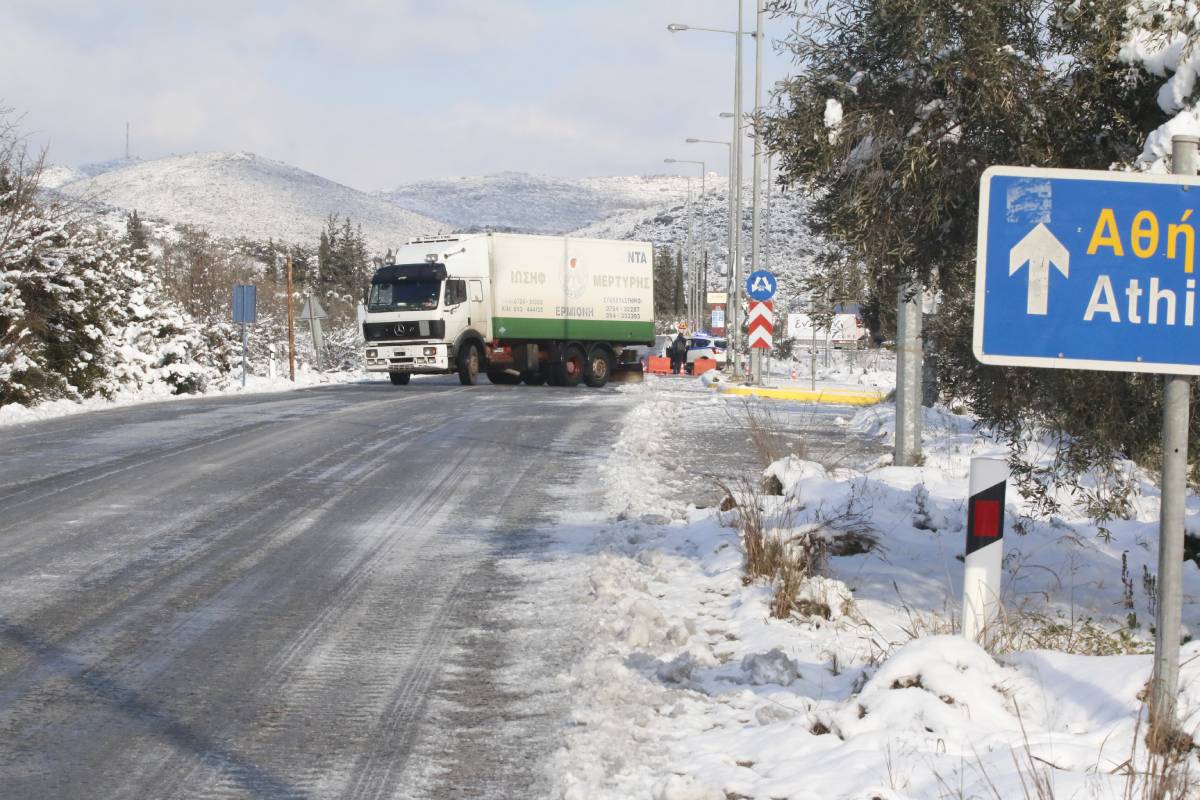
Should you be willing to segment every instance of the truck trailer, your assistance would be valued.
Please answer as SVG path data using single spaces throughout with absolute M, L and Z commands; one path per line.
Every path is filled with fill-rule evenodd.
M 641 369 L 635 347 L 654 344 L 652 247 L 649 243 L 564 237 L 487 233 L 413 239 L 399 249 L 389 263 L 376 270 L 365 297 L 365 358 L 368 371 L 387 373 L 394 385 L 407 385 L 413 374 L 457 374 L 463 385 L 475 384 L 481 374 L 498 384 L 605 385 L 617 369 Z

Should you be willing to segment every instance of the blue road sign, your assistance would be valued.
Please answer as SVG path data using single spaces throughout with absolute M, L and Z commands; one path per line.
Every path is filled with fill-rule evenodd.
M 252 324 L 257 322 L 256 305 L 256 287 L 252 285 L 235 284 L 233 288 L 233 323 Z
M 746 285 L 747 294 L 753 301 L 764 302 L 772 299 L 776 292 L 777 286 L 776 279 L 770 272 L 763 270 L 757 270 L 748 275 Z
M 1197 323 L 1196 227 L 1200 222 L 1200 178 L 1096 171 L 993 167 L 985 171 L 981 185 L 973 352 L 985 364 L 1200 375 L 1200 327 Z

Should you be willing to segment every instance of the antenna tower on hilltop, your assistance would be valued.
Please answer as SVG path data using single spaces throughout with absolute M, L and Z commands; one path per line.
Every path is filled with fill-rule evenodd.
M 130 124 L 127 120 L 126 125 L 125 148 L 125 160 L 128 161 L 130 160 Z

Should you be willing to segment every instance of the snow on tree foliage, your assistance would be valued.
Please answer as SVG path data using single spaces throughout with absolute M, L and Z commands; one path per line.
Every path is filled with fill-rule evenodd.
M 979 180 L 991 164 L 1090 169 L 1158 167 L 1171 132 L 1168 115 L 1195 109 L 1198 29 L 1194 4 L 1156 0 L 1079 0 L 1068 5 L 1050 0 L 831 0 L 816 8 L 799 0 L 778 0 L 773 6 L 799 23 L 787 45 L 795 57 L 795 74 L 782 84 L 778 104 L 761 126 L 769 148 L 779 154 L 785 181 L 812 193 L 809 224 L 826 246 L 813 265 L 817 279 L 831 285 L 862 285 L 869 293 L 867 306 L 881 312 L 895 307 L 898 285 L 912 281 L 937 289 L 944 302 L 926 324 L 925 342 L 937 349 L 936 367 L 944 396 L 960 400 L 1021 452 L 1033 430 L 1058 434 L 1061 445 L 1051 468 L 1016 464 L 1023 491 L 1035 492 L 1052 481 L 1071 481 L 1091 465 L 1110 463 L 1114 451 L 1150 466 L 1159 457 L 1160 383 L 1146 375 L 986 367 L 971 352 Z M 1200 444 L 1200 416 L 1192 422 L 1192 445 Z
M 1200 135 L 1200 96 L 1197 91 L 1197 79 L 1200 75 L 1200 8 L 1193 3 L 1182 3 L 1177 0 L 1139 0 L 1130 5 L 1128 36 L 1120 51 L 1121 60 L 1141 67 L 1152 74 L 1164 79 L 1157 93 L 1157 102 L 1162 111 L 1173 116 L 1148 136 L 1143 151 L 1136 164 L 1138 168 L 1150 172 L 1165 173 L 1170 171 L 1169 160 L 1172 137 L 1178 135 Z M 1082 13 L 1081 0 L 1071 5 Z
M 30 163 L 11 125 L 0 130 L 0 404 L 17 403 L 31 405 L 48 399 L 111 396 L 125 389 L 139 390 L 160 383 L 176 393 L 198 392 L 223 383 L 232 366 L 231 332 L 218 326 L 201 327 L 165 297 L 161 284 L 148 266 L 144 251 L 134 249 L 128 240 L 115 237 L 96 222 L 75 219 L 63 208 L 35 198 L 39 162 Z

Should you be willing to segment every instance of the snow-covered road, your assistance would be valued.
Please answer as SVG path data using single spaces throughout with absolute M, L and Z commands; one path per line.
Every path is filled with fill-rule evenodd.
M 277 395 L 186 401 L 118 409 L 6 429 L 0 440 L 0 785 L 5 796 L 29 798 L 258 797 L 538 797 L 568 698 L 553 680 L 581 650 L 587 627 L 571 623 L 572 592 L 585 592 L 550 566 L 537 570 L 560 512 L 588 513 L 604 501 L 596 470 L 636 397 L 618 391 L 472 387 L 437 378 L 400 389 L 382 383 L 336 386 Z

